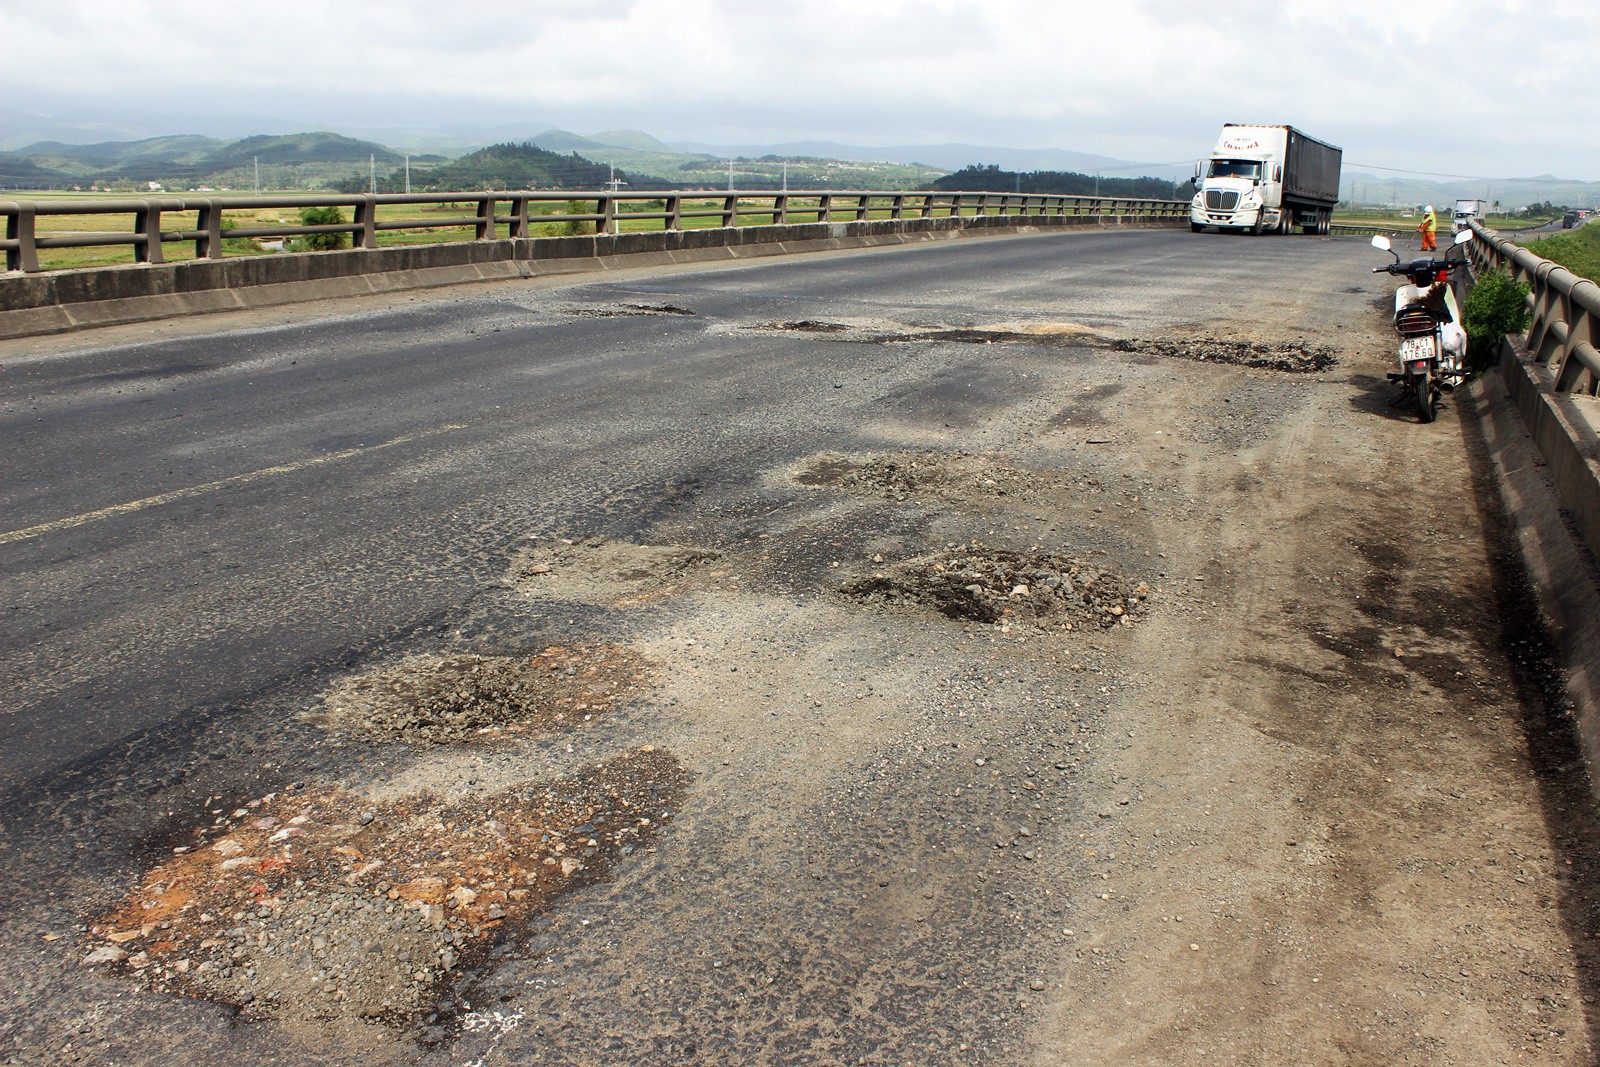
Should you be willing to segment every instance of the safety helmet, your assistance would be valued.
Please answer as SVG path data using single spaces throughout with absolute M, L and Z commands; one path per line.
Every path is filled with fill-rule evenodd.
M 1434 207 L 1431 205 L 1426 205 L 1425 210 L 1426 212 L 1430 213 L 1434 212 Z

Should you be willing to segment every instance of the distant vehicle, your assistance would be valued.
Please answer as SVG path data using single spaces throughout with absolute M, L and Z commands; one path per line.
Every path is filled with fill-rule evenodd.
M 1198 190 L 1191 204 L 1191 229 L 1197 233 L 1208 227 L 1258 234 L 1268 232 L 1286 234 L 1297 224 L 1306 233 L 1327 234 L 1333 208 L 1338 200 L 1342 151 L 1287 125 L 1225 124 L 1210 158 L 1196 164 L 1195 181 Z
M 1415 212 L 1410 209 L 1406 209 L 1400 212 L 1400 217 L 1409 219 L 1415 217 Z
M 1452 210 L 1451 226 L 1453 234 L 1469 228 L 1471 220 L 1483 218 L 1487 207 L 1486 202 L 1480 199 L 1457 199 Z
M 1570 229 L 1576 226 L 1580 219 L 1580 214 L 1576 211 L 1569 211 L 1564 215 L 1561 226 L 1565 229 Z

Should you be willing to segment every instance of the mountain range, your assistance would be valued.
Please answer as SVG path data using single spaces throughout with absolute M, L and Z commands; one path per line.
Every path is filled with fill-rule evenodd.
M 1005 171 L 1067 171 L 1127 178 L 1149 176 L 1182 182 L 1193 171 L 1190 163 L 1143 163 L 1059 148 L 1025 148 L 959 143 L 883 146 L 852 145 L 828 140 L 730 144 L 690 141 L 666 142 L 643 131 L 622 129 L 580 134 L 535 122 L 475 126 L 348 128 L 310 133 L 255 133 L 229 140 L 217 120 L 207 120 L 207 133 L 156 136 L 132 123 L 61 119 L 0 107 L 0 186 L 115 179 L 177 182 L 219 178 L 241 183 L 260 166 L 263 180 L 279 187 L 309 187 L 358 175 L 373 164 L 390 169 L 409 156 L 412 163 L 437 164 L 493 144 L 531 142 L 551 152 L 573 153 L 643 178 L 694 185 L 722 184 L 733 159 L 735 183 L 747 187 L 775 187 L 788 160 L 790 176 L 809 173 L 813 187 L 922 188 L 942 174 L 976 164 L 996 164 Z M 1546 175 L 1517 179 L 1432 181 L 1418 176 L 1374 173 L 1346 167 L 1341 192 L 1367 203 L 1416 204 L 1476 196 L 1512 207 L 1543 201 L 1580 205 L 1600 203 L 1600 183 L 1569 181 Z M 285 127 L 283 120 L 259 120 L 269 127 Z

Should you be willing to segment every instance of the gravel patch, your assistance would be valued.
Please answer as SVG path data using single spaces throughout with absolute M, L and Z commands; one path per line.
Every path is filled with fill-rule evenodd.
M 330 728 L 366 741 L 449 744 L 493 739 L 514 733 L 563 729 L 606 712 L 644 690 L 651 681 L 650 662 L 639 652 L 616 645 L 553 646 L 529 656 L 419 655 L 343 682 L 329 692 L 311 718 Z
M 1027 623 L 1043 629 L 1106 628 L 1129 625 L 1142 614 L 1150 588 L 1080 559 L 1055 554 L 972 547 L 952 549 L 899 562 L 872 576 L 850 582 L 840 591 L 848 597 L 875 603 L 931 608 L 950 618 L 988 623 Z
M 1120 339 L 1112 342 L 1112 348 L 1118 351 L 1147 353 L 1202 362 L 1227 364 L 1274 370 L 1289 373 L 1318 373 L 1333 367 L 1337 362 L 1336 352 L 1332 348 L 1295 342 L 1240 341 L 1209 338 L 1193 338 L 1181 340 L 1158 340 Z

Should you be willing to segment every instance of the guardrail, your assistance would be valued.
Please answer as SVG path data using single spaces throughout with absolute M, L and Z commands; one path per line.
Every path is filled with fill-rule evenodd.
M 809 222 L 961 216 L 1124 216 L 1161 218 L 1187 216 L 1188 202 L 1105 197 L 961 192 L 846 191 L 815 193 L 753 192 L 622 192 L 574 191 L 165 198 L 72 201 L 28 200 L 0 202 L 0 214 L 5 220 L 5 266 L 8 271 L 40 272 L 39 249 L 131 246 L 136 263 L 163 263 L 167 244 L 192 242 L 195 259 L 222 259 L 225 239 L 289 238 L 328 233 L 349 233 L 356 248 L 378 248 L 380 232 L 471 228 L 473 241 L 500 237 L 502 226 L 512 239 L 531 237 L 534 226 L 592 223 L 598 233 L 619 232 L 622 222 L 652 224 L 669 231 L 694 227 L 694 220 L 712 219 L 715 226 Z M 317 207 L 352 208 L 351 221 L 318 225 L 273 224 L 224 227 L 226 212 L 268 208 L 302 209 Z M 48 216 L 133 216 L 130 229 L 39 233 L 38 220 Z M 472 214 L 445 218 L 379 218 L 379 208 L 388 205 L 451 205 L 470 204 Z M 164 229 L 164 217 L 194 213 L 193 227 Z M 546 204 L 575 204 L 592 210 L 544 211 Z
M 1530 287 L 1528 303 L 1532 316 L 1526 343 L 1527 351 L 1550 371 L 1556 391 L 1600 396 L 1600 301 L 1600 286 L 1500 236 L 1476 219 L 1470 225 L 1479 239 L 1466 245 L 1476 270 L 1501 268 Z

